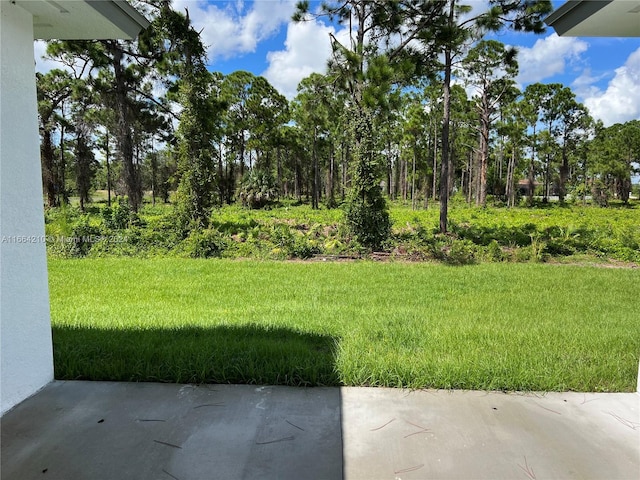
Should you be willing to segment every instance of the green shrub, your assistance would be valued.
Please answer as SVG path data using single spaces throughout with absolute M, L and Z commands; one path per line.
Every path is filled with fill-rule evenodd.
M 50 254 L 66 258 L 84 257 L 90 252 L 94 244 L 100 241 L 102 236 L 100 228 L 92 222 L 89 215 L 82 215 L 77 218 L 73 224 L 67 225 L 64 229 L 60 228 L 48 228 L 47 247 Z
M 466 265 L 476 263 L 476 249 L 474 244 L 468 240 L 461 240 L 453 239 L 450 246 L 445 252 L 445 261 L 450 264 L 455 265 Z
M 276 223 L 271 226 L 270 230 L 269 235 L 271 241 L 278 247 L 282 249 L 287 250 L 291 249 L 295 242 L 295 234 L 291 230 L 288 224 L 280 223 Z
M 246 173 L 242 181 L 238 197 L 242 205 L 254 209 L 263 208 L 276 199 L 278 191 L 276 185 L 275 180 L 269 170 L 262 170 L 254 169 Z
M 388 239 L 391 233 L 391 220 L 383 197 L 380 195 L 376 205 L 371 205 L 359 198 L 352 199 L 346 208 L 345 216 L 346 224 L 351 234 L 355 236 L 359 243 L 367 248 L 375 250 L 381 247 L 384 242 Z
M 127 201 L 122 198 L 115 202 L 112 207 L 106 206 L 100 211 L 105 225 L 109 229 L 124 229 L 128 227 L 131 221 L 131 211 Z
M 486 248 L 485 252 L 486 256 L 489 261 L 499 262 L 504 260 L 504 254 L 500 246 L 496 240 L 492 240 Z
M 315 255 L 322 253 L 322 249 L 319 244 L 317 240 L 309 238 L 305 236 L 300 236 L 296 238 L 294 243 L 290 250 L 291 256 L 302 259 L 310 258 Z
M 56 236 L 71 236 L 74 226 L 81 214 L 78 209 L 67 204 L 64 204 L 56 208 L 49 208 L 45 210 L 45 231 L 47 235 Z
M 205 230 L 192 230 L 188 237 L 182 241 L 178 248 L 179 252 L 183 253 L 192 258 L 203 258 L 220 257 L 227 247 L 226 239 L 217 230 L 211 229 Z
M 640 251 L 627 247 L 622 246 L 617 248 L 611 252 L 613 257 L 618 260 L 630 262 L 640 262 Z

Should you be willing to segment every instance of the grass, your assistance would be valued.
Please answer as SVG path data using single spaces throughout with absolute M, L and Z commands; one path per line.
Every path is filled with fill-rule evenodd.
M 637 304 L 638 270 L 531 264 L 490 263 L 457 267 L 423 263 L 325 262 L 268 262 L 217 260 L 109 258 L 67 260 L 49 259 L 51 303 L 56 378 L 63 379 L 311 385 L 353 385 L 513 390 L 580 391 L 635 391 L 640 351 L 640 322 Z

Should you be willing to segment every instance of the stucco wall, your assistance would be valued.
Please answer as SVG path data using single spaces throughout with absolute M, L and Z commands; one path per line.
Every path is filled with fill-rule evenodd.
M 0 384 L 0 415 L 53 380 L 52 350 L 45 245 L 42 240 L 44 225 L 33 46 L 33 20 L 31 14 L 10 2 L 0 0 L 0 206 Z

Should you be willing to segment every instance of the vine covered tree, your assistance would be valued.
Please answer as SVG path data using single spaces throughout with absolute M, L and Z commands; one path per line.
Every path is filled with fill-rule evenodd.
M 388 101 L 392 85 L 402 82 L 408 65 L 404 53 L 409 43 L 425 29 L 438 11 L 438 2 L 431 2 L 348 0 L 322 4 L 320 14 L 350 27 L 348 43 L 344 44 L 331 34 L 332 57 L 329 63 L 329 74 L 348 95 L 347 116 L 350 122 L 348 130 L 351 136 L 351 153 L 353 160 L 351 175 L 351 189 L 347 200 L 346 221 L 348 227 L 366 248 L 379 248 L 390 234 L 390 222 L 386 202 L 380 187 L 380 182 L 385 172 L 385 166 L 376 147 L 373 132 L 374 117 L 390 107 Z M 299 2 L 293 20 L 302 22 L 309 17 L 309 1 Z M 401 33 L 401 41 L 394 43 L 393 38 Z
M 169 85 L 171 96 L 181 106 L 180 121 L 176 134 L 176 153 L 179 182 L 177 190 L 177 207 L 178 223 L 184 235 L 192 229 L 208 227 L 209 217 L 216 200 L 215 176 L 217 167 L 216 156 L 218 152 L 216 144 L 220 142 L 221 132 L 220 117 L 225 105 L 221 98 L 221 86 L 220 77 L 207 70 L 206 53 L 200 35 L 192 26 L 188 13 L 184 14 L 175 11 L 164 5 L 156 25 L 157 33 L 149 38 L 158 41 L 170 39 L 168 46 L 164 41 L 164 59 L 169 61 L 160 65 L 162 71 L 177 78 L 175 82 Z M 158 47 L 152 50 L 161 51 Z

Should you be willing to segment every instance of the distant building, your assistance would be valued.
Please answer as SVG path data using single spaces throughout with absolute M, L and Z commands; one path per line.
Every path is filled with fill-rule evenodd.
M 529 195 L 530 187 L 530 183 L 528 179 L 523 179 L 518 181 L 517 188 L 519 195 L 525 197 Z M 534 194 L 535 194 L 535 190 L 537 187 L 541 185 L 541 183 L 540 182 L 534 181 L 533 186 L 534 190 Z

